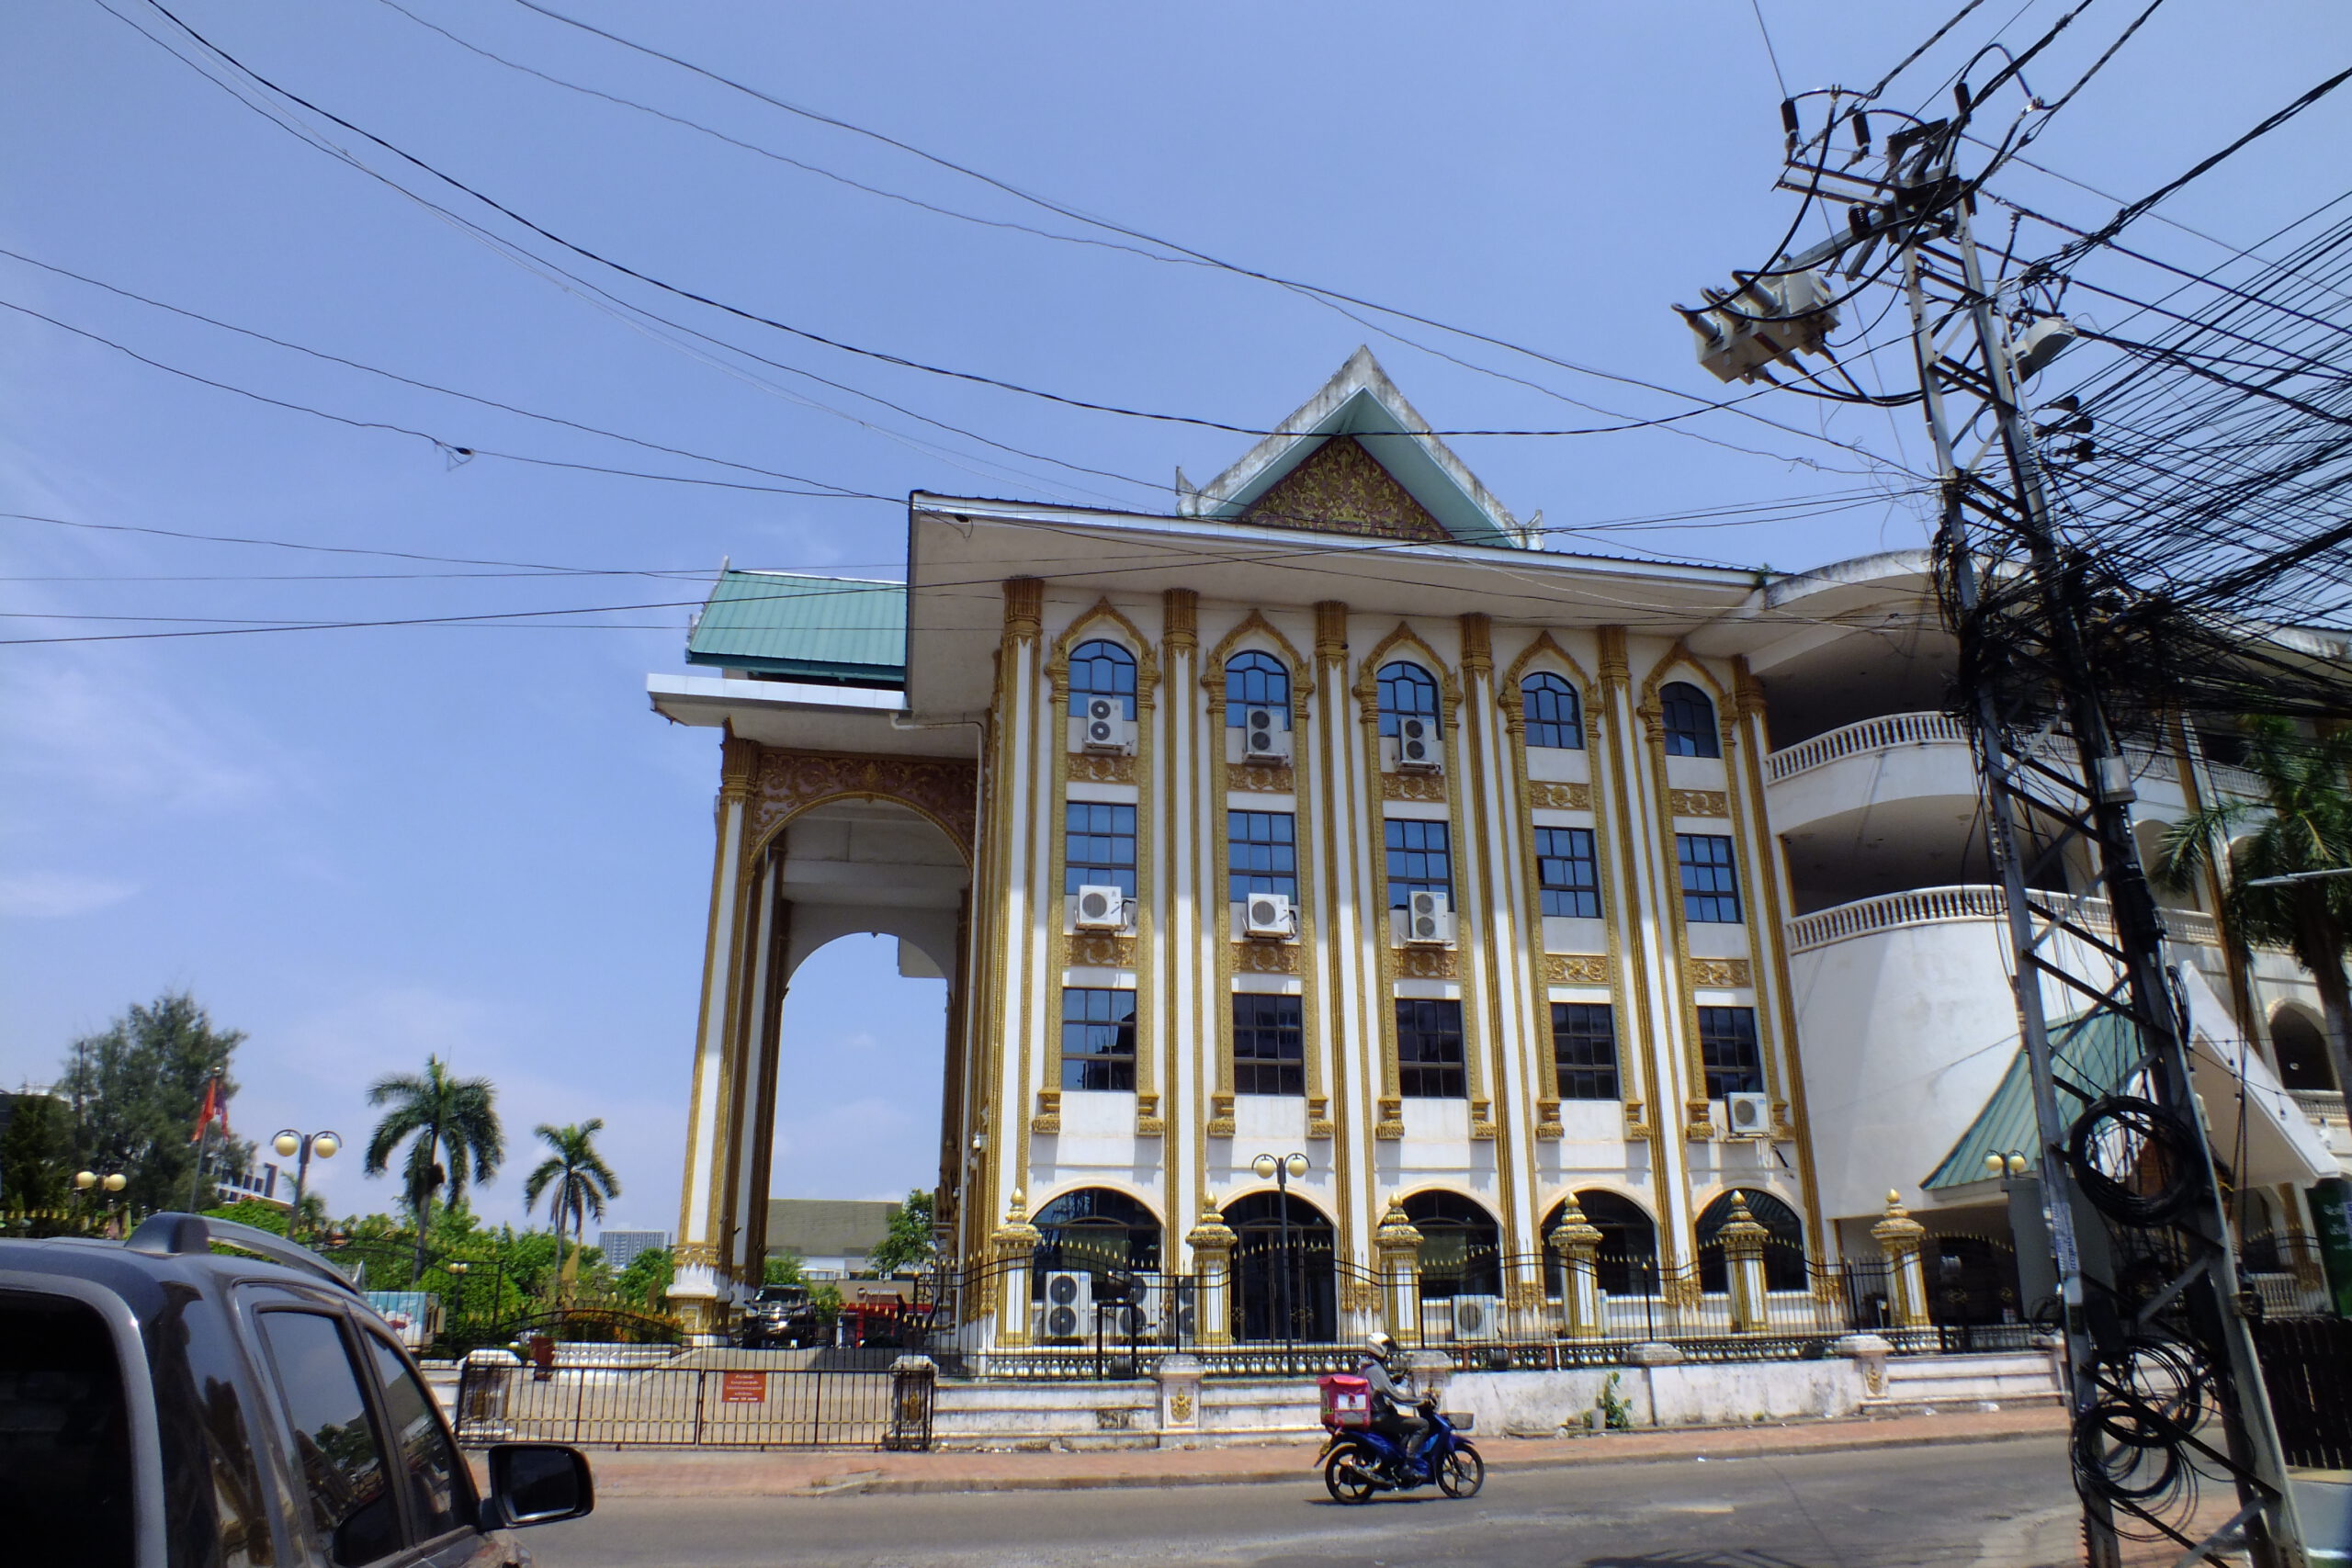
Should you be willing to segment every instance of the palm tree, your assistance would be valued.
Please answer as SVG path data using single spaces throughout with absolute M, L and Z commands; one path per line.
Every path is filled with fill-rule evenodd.
M 2167 829 L 2152 870 L 2160 886 L 2188 891 L 2212 867 L 2219 846 L 2229 845 L 2223 912 L 2239 942 L 2287 945 L 2314 978 L 2324 1015 L 2332 1068 L 2339 1089 L 2352 1093 L 2352 984 L 2344 964 L 2352 932 L 2352 874 L 2257 886 L 2249 884 L 2269 878 L 2352 868 L 2352 729 L 2308 740 L 2279 718 L 2251 718 L 2242 724 L 2250 742 L 2245 765 L 2264 784 L 2265 800 L 2219 798 Z
M 604 1218 L 606 1201 L 620 1195 L 620 1184 L 593 1146 L 593 1137 L 606 1125 L 601 1117 L 560 1127 L 540 1123 L 535 1134 L 553 1151 L 526 1179 L 524 1192 L 526 1209 L 537 1204 L 543 1193 L 549 1193 L 548 1207 L 555 1227 L 560 1275 L 568 1299 L 571 1275 L 562 1248 L 566 1220 L 570 1220 L 574 1245 L 573 1263 L 582 1238 L 585 1217 Z
M 416 1219 L 415 1269 L 420 1277 L 425 1265 L 426 1236 L 435 1194 L 446 1186 L 449 1203 L 459 1202 L 469 1179 L 488 1182 L 503 1156 L 503 1133 L 493 1106 L 495 1089 L 486 1078 L 456 1079 L 437 1058 L 430 1056 L 424 1075 L 390 1075 L 378 1080 L 368 1091 L 369 1103 L 393 1107 L 375 1129 L 367 1152 L 364 1173 L 372 1177 L 386 1173 L 392 1152 L 404 1141 L 411 1143 L 403 1168 L 403 1190 Z

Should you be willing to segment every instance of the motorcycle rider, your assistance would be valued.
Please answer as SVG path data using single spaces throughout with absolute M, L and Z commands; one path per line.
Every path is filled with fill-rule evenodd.
M 1374 1332 L 1366 1340 L 1370 1354 L 1360 1370 L 1373 1398 L 1374 1430 L 1399 1443 L 1408 1465 L 1416 1475 L 1426 1474 L 1421 1450 L 1433 1427 L 1421 1413 L 1421 1400 L 1396 1342 L 1385 1332 Z

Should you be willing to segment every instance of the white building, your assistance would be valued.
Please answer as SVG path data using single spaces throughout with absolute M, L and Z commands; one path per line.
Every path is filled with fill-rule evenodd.
M 1372 1309 L 1361 1274 L 1393 1201 L 1417 1222 L 1425 1258 L 1524 1312 L 1545 1301 L 1545 1241 L 1572 1197 L 1614 1251 L 1653 1254 L 1668 1278 L 1689 1276 L 1736 1194 L 1774 1235 L 1821 1261 L 1861 1251 L 1893 1190 L 1933 1232 L 2007 1234 L 2000 1183 L 1970 1174 L 2001 1138 L 2017 1030 L 1964 735 L 1943 713 L 1953 660 L 1917 553 L 1785 575 L 1554 552 L 1493 498 L 1361 351 L 1319 393 L 1172 517 L 915 495 L 905 586 L 738 571 L 720 581 L 689 643 L 699 673 L 650 678 L 658 712 L 725 733 L 711 916 L 678 1254 L 681 1305 L 710 1316 L 759 1269 L 772 1108 L 795 1045 L 776 1032 L 782 989 L 808 953 L 847 931 L 898 935 L 905 969 L 950 981 L 938 1213 L 967 1256 L 1033 1218 L 1051 1247 L 1088 1237 L 1143 1267 L 1184 1269 L 1204 1218 L 1250 1235 L 1283 1212 L 1254 1156 L 1304 1153 L 1289 1218 L 1338 1271 L 1309 1328 L 1342 1333 Z M 2246 1182 L 2282 1233 L 2304 1229 L 2301 1189 L 2352 1156 L 2307 981 L 2283 953 L 2231 954 L 2208 894 L 2176 912 L 2177 957 L 2204 980 L 2199 1029 L 2249 1081 Z M 2150 739 L 2141 793 L 2151 833 L 2203 793 L 2246 787 L 2185 730 Z M 1234 1325 L 1246 1338 L 1266 1321 L 1245 1298 Z

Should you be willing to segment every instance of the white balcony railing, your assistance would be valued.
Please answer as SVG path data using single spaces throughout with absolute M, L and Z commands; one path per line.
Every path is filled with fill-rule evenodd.
M 1910 890 L 1852 902 L 1791 919 L 1788 928 L 1790 952 L 1802 952 L 1871 933 L 1962 920 L 2003 919 L 2007 910 L 2002 888 L 1985 885 L 1962 885 Z M 2199 911 L 2166 908 L 2162 913 L 2167 934 L 2176 942 L 2202 947 L 2220 947 L 2219 925 L 2211 915 Z M 2112 912 L 2107 901 L 2094 898 L 2063 899 L 2051 897 L 2064 904 L 2071 918 L 2100 932 L 2113 931 Z
M 1770 754 L 1765 761 L 1769 780 L 1775 783 L 1848 756 L 1900 747 L 1942 743 L 1965 745 L 1970 738 L 1964 726 L 1947 715 L 1933 712 L 1894 715 L 1845 726 Z

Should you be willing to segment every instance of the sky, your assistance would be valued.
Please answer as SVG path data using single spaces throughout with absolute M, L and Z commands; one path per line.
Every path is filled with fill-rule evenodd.
M 171 988 L 242 1031 L 234 1128 L 369 1130 L 367 1085 L 436 1055 L 496 1085 L 511 1154 L 476 1207 L 515 1222 L 537 1125 L 596 1118 L 623 1189 L 607 1225 L 673 1228 L 718 770 L 715 732 L 669 727 L 647 707 L 644 675 L 682 668 L 685 619 L 722 558 L 738 565 L 898 576 L 910 490 L 1167 510 L 1174 468 L 1204 481 L 1252 444 L 1246 434 L 1093 411 L 891 363 L 888 355 L 1125 409 L 1263 429 L 1311 393 L 1363 342 L 1439 429 L 1566 429 L 1682 412 L 1718 392 L 1669 307 L 1770 253 L 1796 209 L 1778 192 L 1781 88 L 1873 83 L 1962 4 L 1329 5 L 779 6 L 691 0 L 652 8 L 591 0 L 18 0 L 0 11 L 0 1083 L 46 1083 L 74 1037 Z M 1925 460 L 1911 411 L 1837 411 L 1780 394 L 1639 433 L 1452 441 L 1505 506 L 1566 528 L 1554 546 L 1794 568 L 1922 542 L 1925 516 L 1902 471 Z M 2167 0 L 2030 150 L 2057 177 L 2012 165 L 1997 187 L 2041 212 L 2092 227 L 2343 66 L 2352 16 L 2323 0 Z M 856 937 L 811 959 L 787 1001 L 776 1193 L 888 1199 L 933 1179 L 943 986 L 897 978 L 892 943 Z M 2192 271 L 2222 264 L 2342 188 L 2352 93 L 2324 102 L 2136 227 L 2139 247 Z M 2036 38 L 2062 6 L 1981 2 L 1890 97 L 1924 107 L 1980 46 Z M 1679 398 L 1317 298 L 1088 226 L 1090 217 L 1685 395 Z M 2079 75 L 2143 7 L 2099 0 L 2028 72 L 2047 97 Z M 354 1152 L 313 1171 L 335 1213 L 390 1207 Z M 566 24 L 590 22 L 809 112 L 797 113 Z M 1694 515 L 1788 497 L 1819 504 L 1765 524 Z M 175 28 L 172 17 L 314 109 L 275 99 Z M 137 301 L 101 284 L 348 362 L 343 365 Z M 473 623 L 254 630 L 473 615 Z

